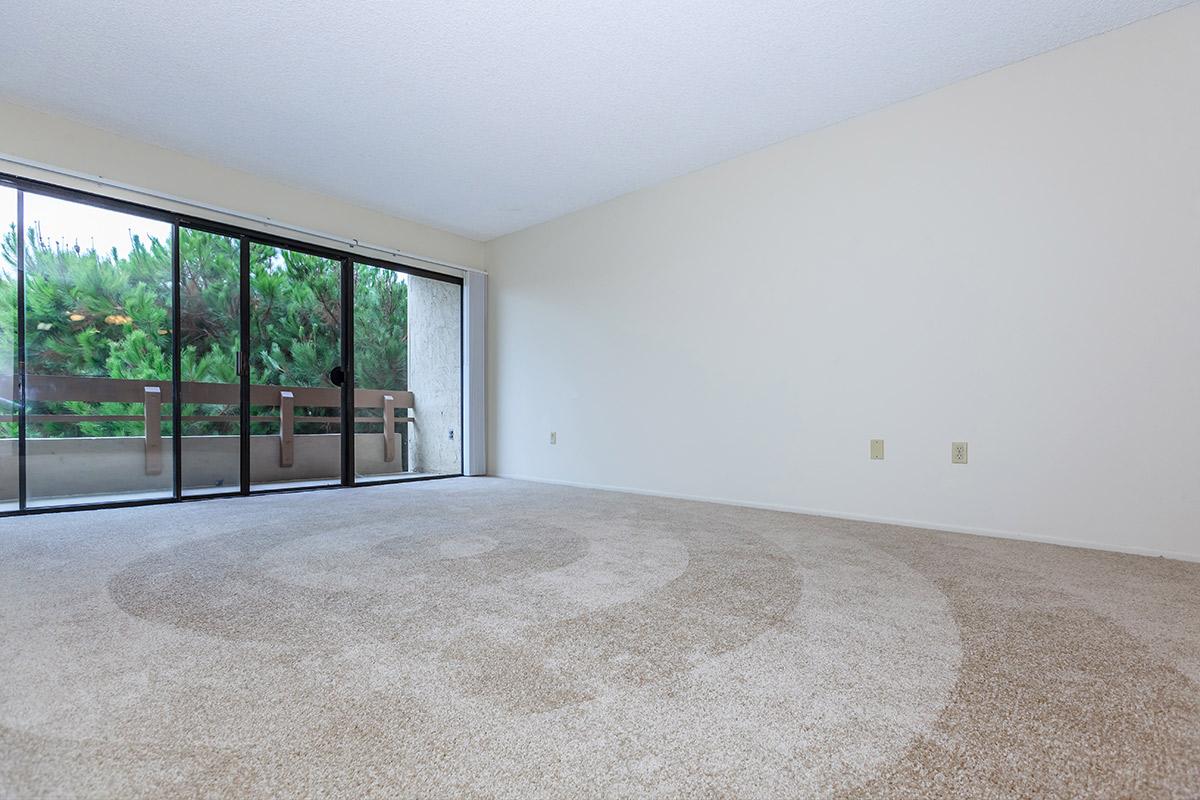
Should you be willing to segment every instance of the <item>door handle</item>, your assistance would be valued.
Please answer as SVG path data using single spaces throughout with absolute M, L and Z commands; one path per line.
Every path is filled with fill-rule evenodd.
M 333 367 L 329 374 L 329 380 L 332 385 L 340 387 L 345 383 L 345 372 L 341 364 Z

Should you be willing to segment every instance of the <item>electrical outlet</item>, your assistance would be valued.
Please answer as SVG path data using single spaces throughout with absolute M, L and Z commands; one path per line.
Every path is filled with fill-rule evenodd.
M 952 442 L 951 461 L 954 464 L 968 464 L 968 444 L 965 442 Z
M 884 460 L 884 440 L 880 439 L 870 439 L 870 458 L 873 460 Z
M 557 432 L 550 432 L 550 445 L 557 445 Z

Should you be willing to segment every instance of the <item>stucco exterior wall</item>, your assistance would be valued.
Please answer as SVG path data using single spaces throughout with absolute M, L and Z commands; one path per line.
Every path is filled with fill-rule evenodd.
M 409 443 L 410 469 L 416 472 L 440 474 L 461 472 L 462 419 L 461 415 L 462 363 L 461 286 L 433 279 L 411 276 L 409 280 L 409 305 L 408 366 L 409 388 L 415 397 L 414 419 Z

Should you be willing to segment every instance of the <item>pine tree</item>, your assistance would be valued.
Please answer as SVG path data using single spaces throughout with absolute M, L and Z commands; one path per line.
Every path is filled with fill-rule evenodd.
M 132 234 L 127 255 L 44 241 L 31 225 L 25 234 L 25 318 L 27 369 L 30 375 L 70 375 L 165 381 L 171 379 L 171 242 Z M 327 386 L 329 369 L 340 362 L 340 263 L 322 258 L 256 244 L 251 247 L 250 363 L 252 383 L 288 386 Z M 216 234 L 180 228 L 180 368 L 182 381 L 238 384 L 240 241 Z M 407 284 L 402 275 L 389 270 L 355 266 L 356 374 L 357 386 L 403 390 L 407 384 Z M 16 230 L 11 227 L 3 241 L 3 262 L 0 266 L 0 346 L 4 355 L 16 353 Z M 39 425 L 33 436 L 140 436 L 141 422 L 111 422 Z M 137 404 L 69 402 L 64 404 L 33 401 L 30 414 L 139 415 Z M 184 403 L 183 415 L 229 414 L 231 409 Z M 184 430 L 189 435 L 230 432 L 215 425 L 191 422 Z M 4 435 L 15 436 L 15 425 L 6 422 Z M 311 409 L 306 413 L 334 415 L 337 411 Z M 257 425 L 255 432 L 270 432 L 270 425 Z M 16 362 L 5 356 L 0 371 Z

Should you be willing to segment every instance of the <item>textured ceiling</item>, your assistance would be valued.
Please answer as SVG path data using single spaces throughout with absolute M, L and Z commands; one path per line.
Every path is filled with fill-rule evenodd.
M 44 0 L 0 5 L 5 40 L 0 45 L 0 94 L 18 103 L 73 117 L 130 136 L 477 238 L 491 238 L 847 118 L 1174 7 L 1183 0 L 880 0 L 662 0 L 559 0 L 358 2 L 305 0 L 205 1 L 182 4 L 152 0 Z

